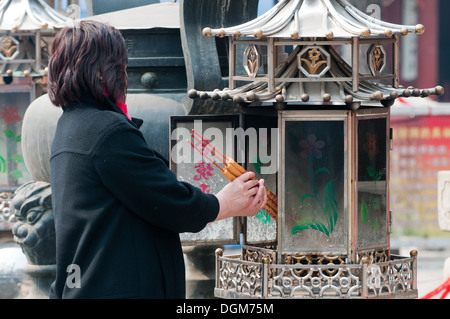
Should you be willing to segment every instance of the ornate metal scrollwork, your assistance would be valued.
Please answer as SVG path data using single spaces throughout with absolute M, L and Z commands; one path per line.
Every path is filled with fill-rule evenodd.
M 397 259 L 389 257 L 387 251 L 372 251 L 361 255 L 358 263 L 349 263 L 345 256 L 333 256 L 292 254 L 281 256 L 281 264 L 276 264 L 275 251 L 247 246 L 243 246 L 242 257 L 247 260 L 241 260 L 238 256 L 230 257 L 217 256 L 220 270 L 216 287 L 223 294 L 229 294 L 235 297 L 284 298 L 381 298 L 392 296 L 396 294 L 415 295 L 414 274 L 414 258 L 405 258 Z
M 262 66 L 262 55 L 260 50 L 259 47 L 253 44 L 249 44 L 251 45 L 248 45 L 244 53 L 243 65 L 246 72 L 247 72 L 248 76 L 255 77 L 256 77 L 258 73 Z
M 310 78 L 318 78 L 322 77 L 330 70 L 331 62 L 330 54 L 323 49 L 322 47 L 318 46 L 306 46 L 297 56 L 297 65 L 301 72 L 306 76 Z
M 19 42 L 15 38 L 10 36 L 5 36 L 7 37 L 1 37 L 0 40 L 0 46 L 1 44 L 0 51 L 0 58 L 3 60 L 11 60 L 15 58 L 19 53 Z
M 386 52 L 383 46 L 379 44 L 374 44 L 370 46 L 370 47 L 367 54 L 367 61 L 371 74 L 374 76 L 381 74 L 384 69 L 386 65 Z

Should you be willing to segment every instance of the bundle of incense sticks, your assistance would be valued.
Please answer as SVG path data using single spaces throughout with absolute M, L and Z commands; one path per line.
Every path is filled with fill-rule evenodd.
M 202 156 L 215 165 L 230 182 L 243 174 L 247 172 L 244 168 L 234 161 L 232 158 L 226 157 L 221 153 L 207 140 L 204 137 L 194 130 L 192 130 L 191 136 L 196 140 L 201 143 L 203 148 L 201 150 L 196 147 L 191 141 L 187 140 L 191 145 L 195 149 L 202 154 Z M 277 221 L 277 197 L 267 188 L 267 202 L 263 209 L 269 215 Z M 206 149 L 224 165 L 223 169 L 219 164 L 212 160 L 204 153 L 203 149 Z

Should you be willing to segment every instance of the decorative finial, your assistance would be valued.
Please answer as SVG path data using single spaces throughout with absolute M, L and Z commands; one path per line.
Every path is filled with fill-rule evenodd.
M 284 99 L 282 95 L 280 94 L 278 94 L 275 98 L 276 102 L 280 103 L 284 102 Z
M 253 34 L 255 38 L 260 39 L 262 37 L 263 33 L 261 29 L 258 29 L 254 30 Z
M 369 37 L 371 34 L 371 32 L 369 28 L 364 28 L 361 32 L 361 36 L 364 37 Z
M 226 33 L 224 29 L 219 29 L 219 32 L 218 30 L 217 35 L 221 38 L 223 38 L 226 34 Z
M 381 91 L 377 91 L 372 94 L 372 98 L 375 100 L 381 101 L 383 99 L 383 95 Z
M 435 91 L 438 96 L 442 96 L 445 92 L 445 89 L 441 86 L 436 86 L 435 89 Z
M 418 34 L 423 34 L 425 31 L 425 27 L 421 24 L 417 24 L 415 28 L 415 32 Z
M 346 103 L 352 103 L 354 99 L 352 95 L 347 95 L 345 98 Z
M 246 94 L 246 99 L 250 101 L 254 101 L 256 100 L 256 96 L 255 92 L 251 91 L 247 93 Z
M 243 98 L 239 95 L 237 95 L 233 97 L 233 102 L 236 103 L 241 103 L 243 102 Z
M 198 93 L 197 90 L 193 89 L 192 89 L 188 91 L 188 97 L 192 99 L 194 99 L 198 97 Z
M 223 256 L 223 249 L 219 248 L 215 250 L 215 255 L 221 257 Z
M 207 37 L 211 37 L 212 33 L 210 32 L 212 32 L 211 28 L 207 27 L 205 27 L 202 32 L 203 36 Z

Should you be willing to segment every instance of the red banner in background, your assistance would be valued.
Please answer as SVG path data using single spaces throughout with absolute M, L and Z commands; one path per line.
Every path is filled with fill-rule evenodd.
M 391 116 L 391 126 L 393 130 L 393 148 L 391 155 L 390 207 L 393 218 L 393 235 L 432 236 L 442 234 L 438 224 L 437 201 L 437 173 L 442 170 L 450 170 L 450 115 L 442 115 L 436 116 L 429 115 L 425 116 L 405 117 Z

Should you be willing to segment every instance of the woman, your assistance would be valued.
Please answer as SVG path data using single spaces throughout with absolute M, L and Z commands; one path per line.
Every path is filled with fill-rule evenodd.
M 199 189 L 187 183 L 179 182 L 167 165 L 167 161 L 148 146 L 138 128 L 143 121 L 130 118 L 124 102 L 127 88 L 127 52 L 124 40 L 119 31 L 109 26 L 94 21 L 79 21 L 72 27 L 65 27 L 56 35 L 49 64 L 48 94 L 53 104 L 64 109 L 58 122 L 50 160 L 52 196 L 56 235 L 57 270 L 56 279 L 51 288 L 51 298 L 183 298 L 185 294 L 185 272 L 179 232 L 198 232 L 209 222 L 235 216 L 253 216 L 265 205 L 266 197 L 263 181 L 253 180 L 254 173 L 247 173 L 226 186 L 216 195 L 205 194 Z M 74 282 L 75 275 L 78 269 L 80 279 Z

